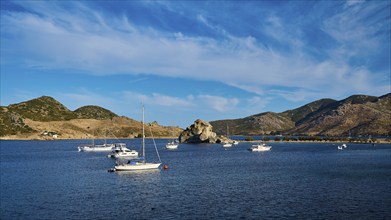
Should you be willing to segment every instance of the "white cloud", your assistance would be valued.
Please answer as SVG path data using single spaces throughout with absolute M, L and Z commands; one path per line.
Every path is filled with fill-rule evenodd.
M 364 0 L 347 0 L 346 3 L 347 8 L 348 7 L 364 3 L 366 1 Z
M 205 104 L 208 106 L 209 106 L 215 110 L 221 112 L 225 112 L 229 110 L 235 109 L 238 104 L 239 104 L 239 100 L 236 98 L 227 98 L 219 96 L 207 95 L 199 95 L 197 98 L 198 103 L 202 105 Z
M 262 112 L 265 111 L 265 107 L 268 105 L 271 100 L 271 98 L 266 97 L 254 96 L 252 97 L 247 99 L 246 108 L 246 112 L 248 112 L 250 114 L 257 114 Z
M 147 104 L 159 107 L 172 107 L 176 109 L 185 109 L 189 110 L 202 109 L 213 109 L 220 112 L 224 112 L 235 109 L 239 103 L 239 98 L 227 98 L 219 96 L 209 95 L 197 95 L 195 96 L 191 94 L 183 98 L 171 96 L 166 95 L 157 93 L 148 94 L 144 94 L 130 91 L 124 91 L 123 94 L 124 98 L 130 101 Z
M 125 115 L 136 120 L 140 118 L 140 105 L 145 104 L 148 114 L 146 120 L 157 120 L 163 123 L 172 125 L 176 123 L 183 127 L 188 125 L 184 124 L 185 120 L 191 122 L 197 118 L 202 118 L 205 120 L 215 120 L 230 113 L 241 112 L 241 116 L 247 113 L 252 114 L 257 113 L 262 110 L 268 99 L 254 98 L 249 100 L 245 99 L 241 102 L 239 98 L 228 98 L 220 96 L 210 95 L 205 94 L 201 95 L 194 95 L 190 94 L 184 97 L 179 97 L 156 93 L 146 94 L 130 91 L 125 91 L 118 93 L 113 97 L 111 93 L 103 95 L 86 89 L 82 88 L 76 92 L 70 93 L 59 93 L 53 96 L 71 110 L 74 110 L 82 106 L 89 105 L 96 105 L 107 109 L 119 115 Z
M 14 36 L 3 40 L 8 54 L 7 59 L 14 59 L 21 55 L 22 61 L 32 66 L 53 69 L 59 68 L 80 70 L 92 74 L 110 74 L 125 73 L 132 74 L 147 73 L 164 76 L 219 81 L 259 95 L 269 94 L 264 88 L 272 86 L 291 88 L 299 88 L 300 97 L 294 98 L 288 95 L 282 96 L 290 100 L 302 100 L 313 94 L 329 94 L 329 90 L 337 92 L 372 91 L 375 81 L 370 78 L 374 73 L 364 66 L 359 70 L 349 64 L 349 57 L 353 57 L 365 50 L 372 51 L 379 47 L 379 41 L 369 35 L 378 29 L 360 25 L 360 17 L 354 17 L 354 7 L 325 20 L 323 30 L 339 42 L 342 46 L 327 50 L 331 58 L 327 60 L 316 60 L 303 49 L 304 45 L 301 39 L 300 30 L 291 33 L 289 26 L 276 16 L 270 16 L 268 20 L 270 25 L 265 29 L 265 33 L 295 50 L 285 52 L 263 48 L 254 36 L 237 37 L 229 33 L 218 25 L 210 22 L 201 14 L 196 17 L 197 21 L 225 37 L 223 41 L 203 36 L 189 36 L 181 32 L 166 33 L 152 28 L 138 27 L 130 23 L 126 16 L 110 17 L 88 8 L 81 3 L 77 3 L 71 14 L 56 4 L 34 4 L 34 9 L 45 15 L 39 16 L 26 12 L 2 13 L 2 32 Z M 190 104 L 190 99 L 179 99 L 158 94 L 138 97 L 163 105 L 173 105 L 186 106 Z M 215 101 L 213 108 L 218 111 L 225 111 L 239 102 L 234 99 L 221 99 L 211 96 L 205 96 L 210 105 Z M 359 9 L 366 14 L 371 13 L 371 9 Z
M 86 88 L 80 88 L 75 91 L 71 93 L 63 93 L 65 92 L 54 94 L 54 98 L 56 99 L 67 106 L 70 110 L 74 110 L 80 107 L 88 105 L 94 105 L 102 107 L 110 110 L 116 112 L 118 112 L 121 101 L 119 100 L 106 95 L 99 94 L 90 90 Z

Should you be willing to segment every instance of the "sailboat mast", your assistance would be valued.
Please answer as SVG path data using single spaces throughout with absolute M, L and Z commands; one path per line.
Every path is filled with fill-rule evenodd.
M 105 135 L 104 146 L 108 145 L 107 144 L 107 129 L 105 129 Z
M 145 159 L 145 138 L 144 140 L 145 136 L 145 132 L 144 119 L 144 105 L 142 105 L 142 154 Z
M 92 140 L 92 147 L 95 147 L 94 137 L 95 138 L 94 132 L 94 128 L 93 130 L 93 134 L 92 137 L 93 135 Z

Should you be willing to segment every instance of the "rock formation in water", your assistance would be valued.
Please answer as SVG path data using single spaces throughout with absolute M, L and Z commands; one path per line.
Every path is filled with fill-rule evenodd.
M 214 143 L 227 142 L 231 141 L 227 138 L 222 136 L 217 136 L 212 130 L 213 126 L 211 124 L 200 119 L 197 119 L 192 125 L 188 127 L 181 133 L 179 137 L 179 141 L 182 143 Z

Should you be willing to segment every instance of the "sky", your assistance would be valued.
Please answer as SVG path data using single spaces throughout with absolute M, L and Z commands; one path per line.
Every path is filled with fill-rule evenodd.
M 141 104 L 145 105 L 146 121 L 156 121 L 162 125 L 175 125 L 185 128 L 199 118 L 206 121 L 241 118 L 268 111 L 283 112 L 322 98 L 343 99 L 354 94 L 380 96 L 391 92 L 391 54 L 390 38 L 391 24 L 391 1 L 157 1 L 13 1 L 1 0 L 1 36 L 0 40 L 1 86 L 0 105 L 4 106 L 25 101 L 45 95 L 53 97 L 71 110 L 87 105 L 98 105 L 114 112 L 137 120 L 141 119 Z

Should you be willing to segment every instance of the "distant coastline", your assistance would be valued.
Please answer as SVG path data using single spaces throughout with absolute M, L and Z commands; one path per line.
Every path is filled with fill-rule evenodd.
M 249 136 L 239 136 L 244 138 L 242 139 L 233 139 L 240 142 L 251 143 L 265 142 L 282 143 L 340 143 L 363 144 L 391 144 L 391 137 L 377 137 L 370 140 L 367 138 L 334 138 L 326 140 L 322 139 L 317 139 L 313 137 L 310 139 L 295 139 L 285 140 L 283 139 L 277 140 L 269 138 L 259 139 L 249 139 Z M 36 137 L 32 138 L 31 136 L 15 135 L 10 135 L 8 136 L 4 136 L 0 137 L 0 141 L 5 141 L 9 140 L 16 141 L 39 141 L 74 140 L 79 140 L 88 141 L 92 139 L 88 138 L 63 138 L 41 137 Z M 137 138 L 123 137 L 119 138 L 113 137 L 106 137 L 107 141 L 108 140 L 114 140 L 139 139 Z M 163 136 L 161 137 L 153 137 L 156 139 L 175 139 L 178 137 Z M 95 137 L 96 141 L 104 140 L 105 137 Z M 146 139 L 152 139 L 152 137 L 146 137 Z

